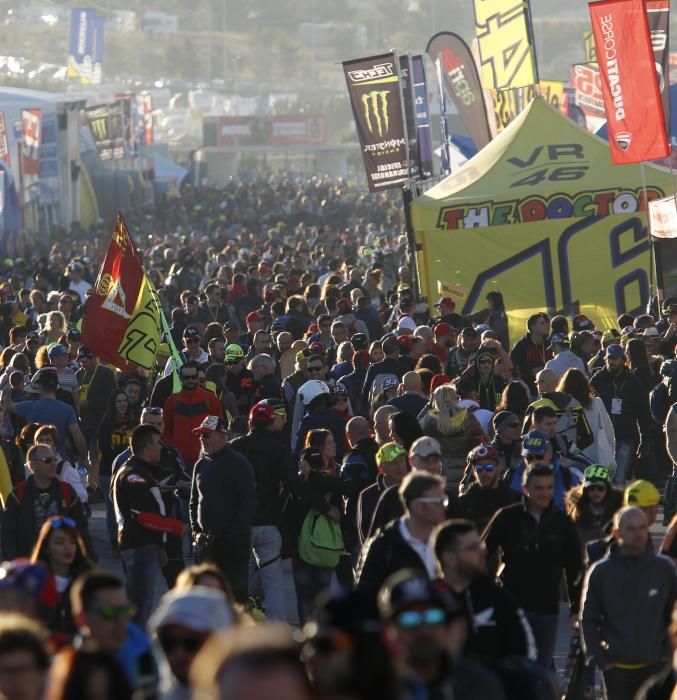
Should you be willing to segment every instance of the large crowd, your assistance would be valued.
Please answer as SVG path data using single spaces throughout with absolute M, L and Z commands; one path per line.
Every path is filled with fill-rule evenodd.
M 0 696 L 9 700 L 130 698 L 256 700 L 472 700 L 584 700 L 667 699 L 673 696 L 677 541 L 677 358 L 677 297 L 654 302 L 646 312 L 620 315 L 615 328 L 597 328 L 587 316 L 532 314 L 521 338 L 512 337 L 502 294 L 492 290 L 480 311 L 465 315 L 450 296 L 423 302 L 417 297 L 401 208 L 394 194 L 365 195 L 355 183 L 325 178 L 233 179 L 225 188 L 190 187 L 126 217 L 159 295 L 179 357 L 163 342 L 154 369 L 124 372 L 101 361 L 81 340 L 81 325 L 110 235 L 100 227 L 43 240 L 18 239 L 20 256 L 0 261 L 0 561 Z M 555 653 L 566 623 L 571 639 L 566 669 L 555 669 Z

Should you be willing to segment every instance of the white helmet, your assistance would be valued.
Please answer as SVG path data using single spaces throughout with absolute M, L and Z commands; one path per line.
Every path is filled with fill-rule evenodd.
M 324 381 L 314 379 L 308 381 L 302 385 L 298 391 L 298 395 L 303 405 L 307 407 L 319 396 L 325 394 L 329 396 L 331 392 L 328 386 Z

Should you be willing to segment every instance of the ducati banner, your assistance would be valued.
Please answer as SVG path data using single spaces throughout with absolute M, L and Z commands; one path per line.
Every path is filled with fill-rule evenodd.
M 403 185 L 409 179 L 409 163 L 401 96 L 398 62 L 394 52 L 345 62 L 343 67 L 361 148 L 370 191 L 378 191 Z
M 410 167 L 410 177 L 416 179 L 420 179 L 420 165 L 418 159 L 418 151 L 414 97 L 412 79 L 411 61 L 408 55 L 399 56 L 400 80 L 402 99 L 404 109 L 406 129 L 406 136 L 408 143 L 408 155 Z
M 666 129 L 669 134 L 670 117 L 669 76 L 669 27 L 670 5 L 669 0 L 644 0 L 653 52 L 665 119 Z
M 446 87 L 455 104 L 464 125 L 479 151 L 492 140 L 491 132 L 477 68 L 467 44 L 458 36 L 449 32 L 441 32 L 432 37 L 428 44 L 426 51 L 434 62 L 439 60 Z
M 486 89 L 502 90 L 528 86 L 538 82 L 537 70 L 532 38 L 530 13 L 528 0 L 474 0 L 475 27 L 480 53 L 482 86 Z
M 646 14 L 643 0 L 603 0 L 589 4 L 606 111 L 612 163 L 624 164 L 659 159 L 668 156 L 670 152 Z
M 415 103 L 418 156 L 422 179 L 431 178 L 433 173 L 433 159 L 432 138 L 430 122 L 425 69 L 422 55 L 414 55 L 411 60 L 412 66 L 412 75 Z

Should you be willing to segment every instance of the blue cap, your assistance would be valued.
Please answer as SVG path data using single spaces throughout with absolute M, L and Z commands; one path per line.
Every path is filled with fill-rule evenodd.
M 569 345 L 570 341 L 567 335 L 563 333 L 556 333 L 551 336 L 550 341 L 549 347 L 555 344 L 562 344 Z
M 48 356 L 50 360 L 54 359 L 54 358 L 63 356 L 67 356 L 69 353 L 68 349 L 62 344 L 54 344 L 49 348 L 48 352 Z
M 610 344 L 606 350 L 606 357 L 615 358 L 626 358 L 626 353 L 622 346 L 618 344 Z
M 550 445 L 550 441 L 547 435 L 543 432 L 539 430 L 532 430 L 524 437 L 523 442 L 522 455 L 537 455 L 541 456 L 545 454 Z

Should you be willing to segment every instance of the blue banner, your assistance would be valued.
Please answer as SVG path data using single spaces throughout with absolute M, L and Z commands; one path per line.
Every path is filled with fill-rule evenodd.
M 96 84 L 100 84 L 102 80 L 102 71 L 104 44 L 105 16 L 96 14 L 94 20 L 93 53 L 93 63 L 92 82 Z
M 55 114 L 47 114 L 43 112 L 41 122 L 41 137 L 39 150 L 40 186 L 40 204 L 55 204 L 60 201 L 59 168 L 57 137 L 57 120 Z
M 72 8 L 71 13 L 70 35 L 67 68 L 67 77 L 85 83 L 91 82 L 93 71 L 93 56 L 96 13 L 94 9 Z
M 415 112 L 415 119 L 417 136 L 418 158 L 422 178 L 431 178 L 433 173 L 433 159 L 432 138 L 430 124 L 425 71 L 422 55 L 415 55 L 411 57 Z

